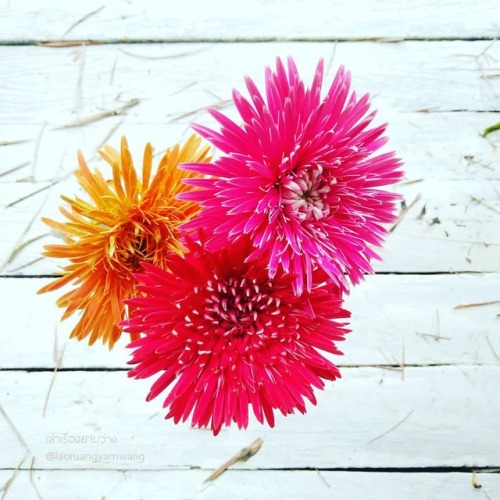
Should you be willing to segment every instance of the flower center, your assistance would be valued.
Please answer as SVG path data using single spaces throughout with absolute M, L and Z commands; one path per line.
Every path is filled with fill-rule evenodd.
M 131 270 L 134 272 L 138 271 L 140 268 L 140 263 L 144 261 L 153 261 L 152 257 L 147 239 L 143 236 L 139 236 L 135 239 L 129 241 L 124 253 L 125 253 L 125 261 Z
M 135 217 L 131 219 L 127 221 L 108 237 L 107 250 L 108 265 L 116 270 L 115 271 L 123 274 L 123 277 L 131 277 L 131 273 L 138 272 L 141 268 L 140 263 L 146 261 L 153 262 L 158 251 L 158 243 L 169 238 L 168 229 L 160 225 L 152 226 L 146 218 Z
M 300 220 L 318 220 L 329 215 L 331 211 L 331 192 L 333 187 L 337 182 L 336 178 L 331 175 L 326 175 L 322 167 L 318 164 L 289 173 L 285 179 L 281 186 L 282 199 L 287 211 Z
M 261 283 L 255 278 L 251 279 L 246 277 L 231 277 L 224 280 L 209 281 L 206 285 L 203 316 L 204 320 L 208 322 L 213 329 L 214 326 L 222 337 L 241 337 L 254 336 L 261 337 L 269 332 L 269 326 L 273 324 L 283 316 L 280 299 L 272 296 L 272 283 L 267 280 Z

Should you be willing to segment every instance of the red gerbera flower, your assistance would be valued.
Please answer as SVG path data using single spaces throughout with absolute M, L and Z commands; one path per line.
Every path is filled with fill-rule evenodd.
M 214 252 L 205 251 L 202 245 L 188 241 L 190 253 L 184 256 L 173 255 L 167 271 L 149 263 L 143 263 L 144 274 L 137 276 L 141 283 L 138 287 L 142 295 L 127 301 L 133 306 L 130 319 L 123 323 L 126 331 L 143 336 L 129 345 L 134 351 L 130 364 L 137 365 L 128 374 L 134 378 L 144 378 L 160 374 L 147 396 L 148 402 L 170 387 L 163 406 L 170 408 L 166 418 L 173 418 L 174 422 L 185 421 L 192 414 L 192 425 L 211 428 L 214 434 L 234 422 L 241 428 L 246 428 L 249 420 L 249 405 L 260 424 L 265 421 L 274 426 L 274 410 L 280 410 L 285 416 L 296 409 L 302 413 L 306 411 L 305 398 L 316 404 L 313 388 L 323 389 L 325 380 L 334 380 L 340 376 L 337 367 L 317 350 L 341 354 L 335 345 L 347 332 L 344 319 L 350 314 L 341 308 L 341 292 L 321 270 L 313 271 L 313 284 L 310 291 L 298 297 L 292 291 L 293 278 L 279 270 L 270 279 L 264 261 L 246 261 L 252 246 L 246 239 Z
M 200 202 L 204 208 L 198 217 L 183 225 L 185 229 L 204 228 L 211 236 L 207 248 L 214 249 L 224 246 L 227 241 L 249 234 L 254 248 L 250 258 L 264 258 L 269 262 L 269 277 L 275 276 L 279 267 L 297 277 L 294 286 L 297 293 L 313 287 L 313 270 L 317 264 L 337 283 L 345 289 L 348 285 L 347 274 L 353 284 L 358 283 L 365 273 L 372 272 L 371 259 L 379 257 L 372 247 L 381 245 L 387 229 L 384 225 L 394 220 L 396 194 L 379 189 L 401 179 L 400 162 L 391 151 L 374 155 L 386 142 L 385 124 L 370 128 L 375 112 L 369 113 L 369 95 L 358 98 L 350 89 L 351 75 L 341 67 L 325 97 L 321 97 L 323 74 L 323 61 L 319 62 L 311 87 L 306 89 L 292 58 L 288 58 L 288 69 L 279 58 L 274 72 L 268 67 L 265 74 L 266 90 L 264 98 L 250 77 L 245 80 L 251 99 L 245 99 L 239 92 L 233 91 L 234 102 L 243 122 L 241 127 L 213 108 L 210 112 L 221 125 L 220 133 L 198 124 L 192 127 L 224 153 L 214 163 L 192 163 L 182 167 L 211 177 L 207 179 L 190 179 L 185 182 L 201 189 L 181 194 L 182 199 Z

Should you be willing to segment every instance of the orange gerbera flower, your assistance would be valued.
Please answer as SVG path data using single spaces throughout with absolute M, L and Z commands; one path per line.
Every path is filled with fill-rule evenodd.
M 183 253 L 178 226 L 193 217 L 199 210 L 198 203 L 176 200 L 176 195 L 189 188 L 182 183 L 183 178 L 200 177 L 200 174 L 183 171 L 177 167 L 181 162 L 209 162 L 208 146 L 201 146 L 201 138 L 193 134 L 182 147 L 177 145 L 166 151 L 159 164 L 156 174 L 152 175 L 153 154 L 151 145 L 147 144 L 144 152 L 142 179 L 138 178 L 126 140 L 122 139 L 120 152 L 106 145 L 99 153 L 112 168 L 112 179 L 107 180 L 99 170 L 91 172 L 82 155 L 78 153 L 79 168 L 75 173 L 78 182 L 91 199 L 87 201 L 78 198 L 61 197 L 70 207 L 59 209 L 68 221 L 60 223 L 43 217 L 43 222 L 65 236 L 65 244 L 46 245 L 44 255 L 51 257 L 68 259 L 69 263 L 63 267 L 63 275 L 42 288 L 38 293 L 56 290 L 71 283 L 75 286 L 56 301 L 58 306 L 65 309 L 62 320 L 79 311 L 81 315 L 70 336 L 81 340 L 89 336 L 90 346 L 99 338 L 111 348 L 120 337 L 122 330 L 118 325 L 128 315 L 123 301 L 135 296 L 133 273 L 139 270 L 141 261 L 151 262 L 164 269 L 168 267 L 169 255 Z

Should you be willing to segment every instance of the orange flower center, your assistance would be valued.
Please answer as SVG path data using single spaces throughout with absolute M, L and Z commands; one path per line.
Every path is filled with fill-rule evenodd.
M 151 223 L 146 214 L 141 213 L 139 216 L 131 217 L 107 236 L 106 255 L 109 266 L 119 273 L 126 279 L 131 279 L 133 273 L 140 271 L 140 262 L 163 262 L 163 259 L 159 259 L 162 253 L 166 256 L 169 250 L 168 242 L 173 240 L 175 228 L 156 213 L 150 218 L 156 222 Z

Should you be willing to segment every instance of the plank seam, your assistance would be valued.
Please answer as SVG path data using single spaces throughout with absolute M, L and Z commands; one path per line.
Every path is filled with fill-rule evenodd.
M 400 467 L 316 467 L 250 468 L 240 467 L 228 470 L 224 473 L 235 472 L 299 472 L 344 472 L 363 473 L 367 472 L 372 473 L 413 473 L 417 474 L 426 473 L 439 473 L 443 474 L 456 473 L 481 473 L 500 474 L 500 465 L 487 466 L 474 465 L 470 466 L 444 466 Z M 214 468 L 192 467 L 183 467 L 139 469 L 125 469 L 122 467 L 118 469 L 88 468 L 45 468 L 31 467 L 27 468 L 23 467 L 17 468 L 0 468 L 0 471 L 42 471 L 55 472 L 60 471 L 64 472 L 77 471 L 119 471 L 136 472 L 182 471 L 197 470 L 210 472 Z
M 411 364 L 405 363 L 403 368 L 445 368 L 449 367 L 453 368 L 476 367 L 496 367 L 500 366 L 498 363 L 440 363 L 418 364 Z M 66 367 L 57 369 L 57 373 L 65 372 L 72 373 L 76 373 L 80 372 L 84 373 L 93 372 L 99 373 L 108 372 L 127 372 L 132 368 L 124 367 Z M 367 369 L 372 368 L 392 370 L 401 370 L 403 365 L 397 364 L 389 364 L 385 363 L 377 364 L 345 364 L 337 363 L 338 367 L 342 369 Z M 54 367 L 8 367 L 4 368 L 0 368 L 0 372 L 51 373 L 54 371 Z
M 55 48 L 70 47 L 80 45 L 114 45 L 121 44 L 126 45 L 149 44 L 198 44 L 202 43 L 221 44 L 256 43 L 362 43 L 392 43 L 415 42 L 487 42 L 493 42 L 497 38 L 488 36 L 464 37 L 450 36 L 448 37 L 390 37 L 386 38 L 380 37 L 266 37 L 244 38 L 172 38 L 150 39 L 135 39 L 119 38 L 106 40 L 90 39 L 48 39 L 44 40 L 26 39 L 0 40 L 0 46 L 51 46 Z
M 364 275 L 367 277 L 375 275 L 380 276 L 388 276 L 392 275 L 397 276 L 438 276 L 461 275 L 491 275 L 500 274 L 498 271 L 475 271 L 467 270 L 459 271 L 455 270 L 453 271 L 429 271 L 419 272 L 387 271 L 379 271 L 371 275 Z M 49 274 L 27 275 L 5 274 L 0 274 L 0 279 L 56 279 L 62 277 L 62 274 Z

